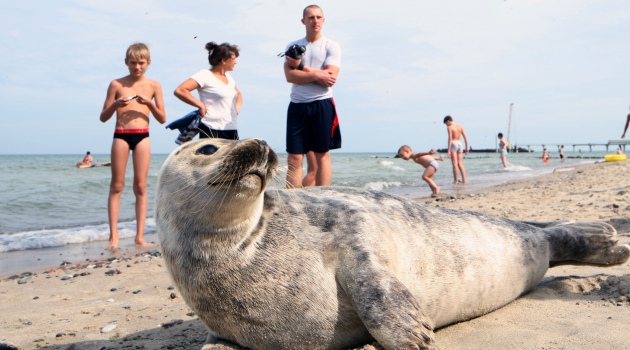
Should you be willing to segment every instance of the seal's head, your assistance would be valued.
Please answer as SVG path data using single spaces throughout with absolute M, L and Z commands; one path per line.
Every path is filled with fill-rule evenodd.
M 178 222 L 195 223 L 215 232 L 241 228 L 256 219 L 250 214 L 261 213 L 265 189 L 277 171 L 278 163 L 277 156 L 265 141 L 260 139 L 232 140 L 206 138 L 186 143 L 172 152 L 163 165 L 159 175 L 156 199 L 160 205 L 156 206 L 156 211 L 161 208 L 163 212 L 155 214 L 178 217 Z

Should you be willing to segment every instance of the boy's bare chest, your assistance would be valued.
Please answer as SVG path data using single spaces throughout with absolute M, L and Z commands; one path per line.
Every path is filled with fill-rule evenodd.
M 118 97 L 126 96 L 141 95 L 147 98 L 152 98 L 154 94 L 154 88 L 149 84 L 136 84 L 129 86 L 122 86 L 118 89 L 117 93 Z

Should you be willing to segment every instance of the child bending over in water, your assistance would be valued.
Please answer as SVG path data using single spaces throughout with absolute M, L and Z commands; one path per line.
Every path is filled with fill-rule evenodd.
M 409 145 L 403 145 L 398 151 L 398 156 L 405 160 L 413 159 L 417 163 L 421 165 L 425 168 L 422 178 L 428 184 L 432 191 L 432 197 L 437 197 L 440 191 L 440 187 L 435 184 L 433 177 L 439 168 L 437 160 L 442 161 L 445 159 L 441 156 L 437 157 L 430 156 L 436 153 L 436 149 L 432 149 L 428 152 L 418 152 L 414 153 Z
M 133 189 L 136 199 L 135 207 L 137 228 L 135 243 L 139 245 L 151 245 L 144 240 L 144 231 L 147 208 L 147 179 L 150 163 L 149 118 L 151 113 L 161 125 L 166 122 L 161 85 L 156 81 L 149 79 L 144 75 L 151 62 L 149 50 L 145 44 L 137 43 L 130 46 L 126 51 L 125 63 L 129 72 L 127 76 L 114 80 L 109 85 L 100 120 L 106 123 L 116 112 L 116 121 L 111 152 L 111 171 L 112 175 L 109 192 L 108 207 L 108 214 L 110 229 L 110 235 L 108 249 L 115 249 L 119 241 L 119 236 L 117 228 L 121 194 L 124 188 L 125 172 L 130 152 L 132 152 L 134 174 Z

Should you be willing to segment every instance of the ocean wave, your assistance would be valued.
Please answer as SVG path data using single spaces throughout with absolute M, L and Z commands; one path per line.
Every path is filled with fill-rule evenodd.
M 375 190 L 382 191 L 389 188 L 395 187 L 399 187 L 401 186 L 401 182 L 368 182 L 370 183 L 366 183 L 363 187 L 363 189 L 370 190 Z
M 382 166 L 386 168 L 391 169 L 398 171 L 402 171 L 406 170 L 402 167 L 395 164 L 393 161 L 389 160 L 384 160 L 379 162 Z
M 0 235 L 0 252 L 47 248 L 63 246 L 69 244 L 76 244 L 97 241 L 107 241 L 109 238 L 109 224 L 101 224 L 99 225 L 88 225 L 77 227 L 38 230 L 19 232 Z M 134 237 L 136 232 L 136 221 L 118 223 L 118 230 L 120 238 L 125 238 Z M 145 234 L 153 233 L 156 231 L 154 218 L 147 218 L 145 229 Z
M 503 168 L 504 171 L 513 172 L 524 171 L 528 171 L 532 170 L 532 168 L 524 166 L 509 164 L 507 165 L 510 165 L 506 168 Z

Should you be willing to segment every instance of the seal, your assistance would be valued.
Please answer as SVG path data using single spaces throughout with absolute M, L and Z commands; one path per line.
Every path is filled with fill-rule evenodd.
M 630 246 L 616 244 L 614 227 L 601 222 L 547 223 L 520 222 L 474 212 L 436 208 L 382 192 L 340 187 L 321 187 L 296 190 L 277 189 L 272 186 L 278 166 L 278 158 L 266 141 L 255 139 L 240 140 L 204 139 L 183 144 L 169 155 L 159 173 L 156 200 L 156 225 L 168 271 L 184 299 L 210 331 L 211 341 L 220 338 L 250 349 L 346 349 L 377 341 L 386 349 L 431 349 L 436 346 L 433 330 L 488 313 L 507 304 L 536 287 L 549 267 L 567 264 L 609 266 L 623 263 L 630 258 Z

